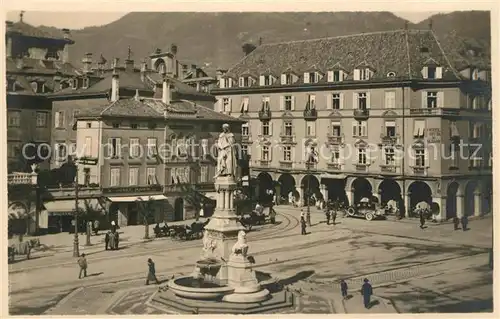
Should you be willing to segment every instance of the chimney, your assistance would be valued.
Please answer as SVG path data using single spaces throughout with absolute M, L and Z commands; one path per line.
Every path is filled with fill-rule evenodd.
M 111 94 L 111 101 L 114 102 L 118 101 L 119 99 L 119 76 L 115 69 L 114 71 L 113 69 L 112 81 Z
M 64 39 L 69 39 L 70 37 L 70 30 L 66 28 L 63 28 L 62 31 L 64 35 Z
M 141 81 L 143 82 L 145 81 L 145 77 L 147 69 L 147 62 L 145 61 L 144 60 L 141 64 L 141 70 L 140 68 L 141 77 Z
M 131 72 L 135 71 L 134 70 L 134 60 L 130 59 L 126 59 L 128 60 L 125 60 L 125 70 Z
M 175 56 L 176 54 L 177 56 L 178 48 L 176 44 L 172 44 L 171 47 L 171 51 L 170 49 L 171 53 Z
M 168 105 L 169 104 L 171 103 L 171 93 L 169 79 L 165 76 L 164 75 L 163 81 L 162 100 L 163 103 Z
M 115 58 L 113 59 L 112 68 L 116 70 L 118 68 L 119 58 Z
M 83 72 L 85 73 L 89 73 L 93 70 L 91 70 L 92 64 L 92 53 L 87 53 L 83 56 L 85 57 L 82 59 L 83 66 Z
M 429 23 L 428 27 L 429 25 L 429 30 L 432 30 L 433 26 L 433 22 L 431 18 L 429 22 Z
M 65 28 L 61 30 L 62 31 L 64 35 L 64 39 L 68 40 L 68 41 L 64 46 L 61 59 L 63 63 L 68 63 L 69 61 L 69 51 L 70 33 L 69 29 Z

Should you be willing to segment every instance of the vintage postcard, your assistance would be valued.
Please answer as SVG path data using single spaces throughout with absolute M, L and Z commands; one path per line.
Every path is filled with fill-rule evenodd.
M 5 202 L 5 268 L 9 280 L 4 282 L 10 315 L 33 315 L 296 314 L 334 314 L 493 313 L 493 55 L 492 25 L 499 25 L 493 6 L 412 11 L 404 6 L 334 10 L 330 5 L 310 12 L 305 2 L 300 9 L 252 9 L 248 2 L 241 13 L 234 2 L 232 7 L 170 9 L 164 4 L 122 5 L 109 12 L 94 4 L 85 11 L 27 7 L 6 12 L 4 25 L 5 95 Z

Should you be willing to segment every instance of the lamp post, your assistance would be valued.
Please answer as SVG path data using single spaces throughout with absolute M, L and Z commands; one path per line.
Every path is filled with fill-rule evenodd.
M 314 154 L 314 149 L 311 149 L 306 160 L 306 170 L 307 178 L 306 193 L 307 213 L 307 222 L 309 226 L 311 226 L 310 217 L 310 178 L 309 174 L 311 166 L 315 163 Z
M 79 247 L 78 226 L 78 211 L 79 191 L 79 174 L 77 164 L 75 160 L 76 173 L 75 182 L 75 227 L 74 231 L 73 250 L 73 257 L 78 257 L 80 256 L 79 251 Z

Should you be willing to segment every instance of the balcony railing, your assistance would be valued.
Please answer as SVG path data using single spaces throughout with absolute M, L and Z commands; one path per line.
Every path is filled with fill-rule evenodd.
M 355 119 L 360 121 L 365 120 L 367 120 L 369 117 L 369 110 L 367 109 L 355 109 L 353 113 Z
M 381 172 L 388 173 L 396 173 L 396 167 L 395 165 L 391 165 L 383 164 L 385 165 L 380 165 Z
M 260 166 L 263 167 L 268 167 L 270 166 L 270 162 L 272 161 L 269 160 L 260 160 L 259 163 Z
M 343 136 L 340 136 L 329 134 L 327 136 L 327 143 L 330 144 L 336 145 L 344 143 L 343 142 Z
M 24 173 L 20 172 L 18 173 L 13 173 L 8 175 L 8 185 L 14 185 L 27 184 L 36 185 L 37 183 L 37 174 L 35 173 Z
M 356 163 L 358 164 L 355 164 L 356 171 L 365 172 L 367 171 L 368 167 L 368 165 L 366 164 Z
M 259 118 L 261 121 L 266 120 L 270 120 L 271 118 L 271 112 L 268 108 L 267 110 L 264 109 L 259 111 Z
M 293 167 L 293 163 L 290 161 L 280 161 L 280 168 L 287 169 L 292 169 Z
M 296 142 L 296 136 L 294 135 L 289 135 L 281 134 L 280 137 L 280 142 L 284 144 L 295 144 Z
M 121 193 L 130 193 L 135 194 L 133 193 L 152 192 L 160 192 L 164 191 L 162 185 L 156 184 L 152 185 L 138 186 L 112 187 L 103 188 L 102 192 L 105 194 L 114 193 L 112 194 Z
M 410 115 L 459 115 L 460 111 L 461 110 L 455 109 L 457 110 L 453 109 L 433 108 L 418 108 L 414 109 L 410 109 Z
M 329 170 L 333 170 L 337 171 L 341 170 L 341 164 L 339 163 L 335 163 L 329 162 L 331 163 L 327 163 L 327 167 Z
M 304 119 L 307 121 L 316 120 L 317 118 L 317 110 L 315 109 L 305 109 L 303 113 Z
M 381 134 L 381 141 L 383 145 L 393 145 L 397 144 L 398 138 L 396 136 L 392 136 L 384 134 Z
M 427 168 L 423 166 L 413 166 L 412 169 L 414 174 L 417 175 L 427 175 Z
M 242 143 L 252 143 L 252 139 L 251 136 L 247 135 L 242 135 L 241 137 Z

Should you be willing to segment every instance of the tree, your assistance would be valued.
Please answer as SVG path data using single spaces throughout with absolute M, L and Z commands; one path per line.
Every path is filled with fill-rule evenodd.
M 156 203 L 156 201 L 150 197 L 149 199 L 145 201 L 141 198 L 136 201 L 140 213 L 143 218 L 143 223 L 145 227 L 145 230 L 144 239 L 149 239 L 149 220 L 152 212 L 154 212 L 154 207 Z
M 83 206 L 81 209 L 79 206 L 80 212 L 79 212 L 81 219 L 82 217 L 85 222 L 86 228 L 86 245 L 89 246 L 91 245 L 91 238 L 90 240 L 92 230 L 89 226 L 89 221 L 99 219 L 102 215 L 102 211 L 100 208 L 100 204 L 95 205 L 91 205 L 91 200 L 93 199 L 84 199 L 83 202 Z

